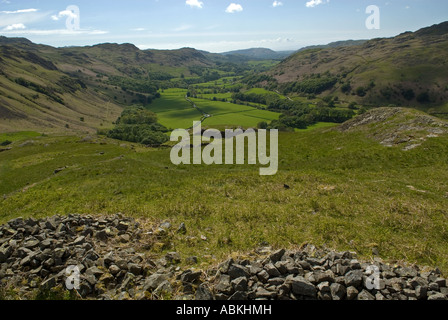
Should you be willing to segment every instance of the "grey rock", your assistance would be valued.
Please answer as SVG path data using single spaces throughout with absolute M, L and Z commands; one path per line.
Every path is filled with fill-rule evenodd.
M 136 276 L 138 276 L 142 274 L 143 268 L 138 264 L 134 263 L 130 263 L 129 265 L 128 263 L 128 268 L 129 272 Z
M 131 239 L 130 235 L 126 233 L 121 235 L 120 236 L 120 242 L 123 243 L 128 243 Z
M 362 270 L 351 270 L 353 271 L 349 271 L 345 276 L 345 283 L 347 287 L 353 286 L 354 287 L 361 287 L 363 279 L 363 274 Z
M 397 268 L 393 271 L 400 277 L 413 278 L 417 276 L 418 276 L 418 272 L 414 268 L 406 267 L 400 267 L 402 268 Z
M 166 259 L 168 263 L 173 264 L 177 264 L 181 262 L 181 257 L 179 253 L 175 252 L 170 252 L 166 254 L 165 259 Z
M 2 263 L 6 262 L 13 252 L 13 250 L 10 246 L 4 245 L 1 247 L 0 248 L 0 263 Z
M 415 290 L 409 289 L 404 289 L 403 292 L 403 294 L 409 298 L 416 298 L 417 300 L 417 296 Z
M 86 239 L 86 237 L 84 236 L 80 236 L 78 237 L 70 244 L 75 246 L 77 245 L 81 245 L 85 243 Z
M 270 257 L 269 257 L 273 264 L 281 260 L 286 251 L 283 249 L 279 250 L 278 250 L 271 254 Z
M 170 278 L 165 274 L 157 274 L 157 273 L 148 277 L 145 281 L 143 286 L 143 290 L 151 292 L 156 289 L 159 285 L 165 281 L 166 281 Z
M 359 292 L 355 287 L 351 286 L 347 288 L 347 299 L 350 300 L 355 300 L 357 297 L 359 293 Z
M 110 273 L 115 276 L 116 275 L 122 270 L 117 266 L 113 264 L 111 266 L 110 264 L 109 271 Z
M 220 277 L 219 282 L 215 287 L 216 290 L 221 293 L 230 295 L 234 293 L 233 286 L 232 288 L 230 276 L 225 274 L 221 274 Z
M 287 279 L 280 277 L 276 277 L 278 278 L 273 278 L 268 280 L 267 284 L 269 285 L 267 286 L 280 286 L 284 284 L 286 280 Z
M 57 282 L 57 281 L 56 277 L 52 277 L 42 282 L 40 286 L 42 290 L 50 290 L 56 286 Z
M 256 294 L 256 298 L 260 298 L 273 299 L 277 296 L 277 293 L 272 291 L 269 291 L 262 287 L 259 287 L 256 291 L 255 296 Z
M 250 275 L 250 274 L 247 268 L 241 265 L 233 264 L 235 265 L 230 266 L 229 271 L 228 269 L 228 274 L 231 278 L 232 279 L 236 279 L 242 277 L 249 277 Z
M 318 290 L 319 290 L 318 294 L 318 298 L 321 300 L 332 300 L 332 298 L 330 284 L 329 282 L 322 282 L 317 285 Z
M 204 283 L 200 285 L 199 286 L 195 294 L 195 299 L 198 300 L 203 301 L 207 301 L 214 300 L 214 297 L 208 285 Z
M 428 299 L 429 300 L 433 301 L 438 300 L 448 300 L 447 296 L 441 293 L 436 293 L 434 294 L 429 296 Z
M 248 300 L 248 293 L 244 291 L 238 291 L 234 293 L 228 300 L 235 301 L 243 301 Z
M 330 287 L 331 295 L 333 300 L 342 300 L 346 297 L 347 291 L 347 289 L 343 285 L 336 283 L 332 283 Z
M 250 274 L 253 275 L 257 275 L 259 273 L 263 270 L 263 265 L 259 262 L 253 262 L 252 264 L 248 266 Z
M 88 269 L 87 269 L 85 273 L 88 275 L 92 275 L 96 277 L 94 278 L 99 278 L 105 273 L 99 269 L 95 266 L 93 267 L 92 267 Z
M 163 222 L 165 223 L 160 224 L 160 228 L 165 230 L 166 231 L 170 229 L 171 229 L 172 226 L 171 223 L 167 222 Z
M 377 292 L 375 296 L 375 300 L 379 301 L 383 301 L 387 300 L 386 296 L 385 298 L 384 295 L 379 292 Z
M 187 283 L 194 283 L 199 281 L 203 273 L 200 271 L 186 270 L 188 271 L 183 272 L 180 279 L 181 279 L 182 282 Z
M 186 234 L 187 232 L 186 226 L 185 223 L 181 223 L 181 224 L 177 230 L 177 233 L 182 234 Z
M 153 292 L 153 294 L 160 297 L 160 296 L 167 295 L 171 295 L 171 294 L 173 291 L 173 289 L 169 281 L 165 280 L 167 281 L 163 281 Z
M 447 287 L 447 284 L 446 279 L 439 277 L 434 281 L 439 287 L 439 288 L 446 287 Z
M 115 263 L 115 258 L 113 252 L 109 252 L 109 253 L 105 255 L 103 259 L 104 259 L 105 266 L 106 264 L 107 266 Z
M 358 260 L 354 259 L 352 261 L 351 259 L 349 266 L 351 270 L 357 270 L 361 269 L 361 265 Z
M 269 279 L 270 276 L 266 270 L 263 270 L 257 274 L 257 278 L 263 283 L 266 283 Z
M 427 298 L 428 287 L 425 285 L 421 285 L 423 286 L 417 286 L 415 289 L 415 294 L 417 299 L 422 300 Z
M 248 287 L 248 281 L 246 277 L 241 277 L 236 279 L 235 279 L 231 281 L 232 286 L 235 291 L 247 291 Z
M 298 276 L 288 280 L 289 284 L 291 284 L 292 292 L 297 295 L 301 296 L 314 297 L 316 296 L 316 291 L 317 291 L 314 285 L 303 277 L 302 276 Z
M 116 227 L 119 231 L 127 231 L 129 228 L 129 224 L 128 222 L 120 221 Z
M 30 240 L 26 241 L 23 245 L 23 247 L 28 249 L 33 250 L 35 248 L 39 246 L 40 242 L 39 240 Z
M 361 291 L 358 295 L 357 300 L 375 300 L 375 296 L 372 295 L 372 294 L 365 290 Z
M 314 272 L 314 276 L 316 283 L 327 282 L 333 283 L 335 281 L 335 277 L 334 273 L 330 270 L 326 270 L 328 271 L 316 271 Z
M 414 289 L 416 289 L 419 285 L 420 287 L 425 286 L 427 287 L 429 284 L 427 280 L 421 277 L 415 277 L 409 281 L 410 286 Z
M 279 270 L 271 263 L 269 263 L 265 265 L 264 268 L 271 278 L 272 277 L 277 277 L 281 276 L 281 274 Z
M 97 240 L 106 241 L 108 239 L 109 235 L 106 231 L 107 230 L 102 230 L 95 233 L 95 238 L 99 239 Z
M 228 273 L 230 266 L 233 265 L 234 261 L 233 259 L 230 259 L 222 263 L 218 266 L 218 270 L 222 273 Z

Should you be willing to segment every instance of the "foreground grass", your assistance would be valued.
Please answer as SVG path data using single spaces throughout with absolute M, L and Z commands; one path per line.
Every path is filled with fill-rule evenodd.
M 386 148 L 360 134 L 334 132 L 324 128 L 297 133 L 281 133 L 280 138 L 280 167 L 277 175 L 270 177 L 258 176 L 258 166 L 173 166 L 169 158 L 170 149 L 154 150 L 110 140 L 83 141 L 78 137 L 33 137 L 34 144 L 20 147 L 21 141 L 14 142 L 10 151 L 0 153 L 0 196 L 0 223 L 16 217 L 41 217 L 59 214 L 79 213 L 84 214 L 113 214 L 118 212 L 156 222 L 168 220 L 175 226 L 185 222 L 188 230 L 187 236 L 173 236 L 171 246 L 164 249 L 180 251 L 183 256 L 196 255 L 203 264 L 213 263 L 233 252 L 245 252 L 265 243 L 278 247 L 294 247 L 308 242 L 341 250 L 354 250 L 366 258 L 371 257 L 372 247 L 377 247 L 382 258 L 408 261 L 448 270 L 448 209 L 446 205 L 448 193 L 448 141 L 447 137 L 427 140 L 420 148 L 405 152 L 398 148 Z M 55 169 L 66 167 L 57 175 Z

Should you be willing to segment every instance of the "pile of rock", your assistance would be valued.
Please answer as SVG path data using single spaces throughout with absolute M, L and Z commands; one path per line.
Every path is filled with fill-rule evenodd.
M 63 297 L 72 284 L 76 289 L 70 292 L 83 299 L 122 299 L 245 300 L 264 299 L 297 300 L 311 299 L 336 300 L 448 300 L 447 282 L 438 270 L 421 270 L 415 266 L 391 266 L 379 260 L 369 263 L 363 263 L 357 260 L 354 253 L 319 250 L 311 245 L 297 251 L 273 250 L 269 248 L 260 248 L 251 255 L 254 259 L 229 260 L 210 270 L 205 271 L 193 269 L 182 270 L 179 265 L 183 258 L 179 253 L 171 252 L 161 256 L 155 255 L 153 249 L 176 232 L 184 237 L 188 230 L 183 223 L 176 231 L 166 222 L 151 228 L 133 219 L 117 215 L 102 218 L 77 215 L 57 216 L 42 219 L 16 219 L 0 227 L 0 299 L 28 299 L 47 297 L 46 293 L 52 293 L 51 297 Z M 192 264 L 197 263 L 197 258 L 189 257 L 184 260 Z
M 67 279 L 76 271 L 79 276 L 79 287 L 76 293 L 83 298 L 142 298 L 148 289 L 153 289 L 154 283 L 151 279 L 146 283 L 146 275 L 157 271 L 158 265 L 141 252 L 147 251 L 156 236 L 152 231 L 144 233 L 139 223 L 132 219 L 117 215 L 105 218 L 94 218 L 90 216 L 70 215 L 66 217 L 55 216 L 40 220 L 16 218 L 0 228 L 0 289 L 16 294 L 11 298 L 34 298 L 36 293 L 54 290 L 64 291 L 67 286 Z
M 291 251 L 279 250 L 270 254 L 267 258 L 254 261 L 244 260 L 236 261 L 230 260 L 219 266 L 213 288 L 217 299 L 243 300 L 250 299 L 309 300 L 442 300 L 448 300 L 448 291 L 446 279 L 442 278 L 439 270 L 420 272 L 418 267 L 392 266 L 384 263 L 380 260 L 369 263 L 362 263 L 356 259 L 354 254 L 350 252 L 337 253 L 339 252 L 318 250 L 314 246 L 310 246 L 300 251 Z

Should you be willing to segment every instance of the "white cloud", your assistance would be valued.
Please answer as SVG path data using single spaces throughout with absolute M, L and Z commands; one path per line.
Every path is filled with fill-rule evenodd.
M 25 36 L 29 35 L 44 36 L 50 36 L 48 35 L 56 36 L 60 35 L 60 36 L 83 35 L 101 35 L 108 34 L 108 31 L 98 30 L 76 30 L 62 29 L 44 30 L 28 29 L 24 30 L 16 29 L 14 30 L 3 30 L 3 34 L 12 35 L 21 35 Z
M 239 12 L 243 11 L 243 7 L 239 4 L 231 3 L 227 8 L 225 12 L 228 13 L 232 13 Z
M 331 0 L 311 0 L 306 3 L 306 7 L 311 8 L 317 6 L 321 4 L 327 3 Z
M 58 15 L 54 15 L 51 17 L 54 21 L 58 21 L 60 19 L 64 17 L 69 17 L 74 19 L 78 17 L 77 16 L 73 11 L 69 10 L 65 10 L 60 12 L 59 11 Z
M 203 2 L 202 2 L 198 0 L 186 0 L 186 5 L 187 5 L 193 8 L 201 8 L 199 9 L 203 8 Z
M 18 24 L 13 24 L 8 26 L 3 29 L 3 31 L 7 31 L 20 30 L 26 29 L 26 26 L 22 23 L 16 23 Z
M 27 26 L 37 22 L 44 21 L 48 18 L 48 12 L 43 12 L 37 9 L 20 9 L 22 10 L 10 11 L 0 11 L 0 30 L 3 30 L 3 28 L 16 24 L 23 24 Z
M 36 12 L 39 10 L 37 9 L 29 8 L 31 9 L 24 9 L 13 11 L 0 11 L 0 13 L 5 14 L 16 14 L 29 13 Z
M 283 6 L 283 3 L 280 1 L 274 1 L 272 5 L 274 7 L 278 7 Z

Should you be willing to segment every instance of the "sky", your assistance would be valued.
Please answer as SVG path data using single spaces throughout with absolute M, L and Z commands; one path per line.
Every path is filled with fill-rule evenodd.
M 45 44 L 57 47 L 94 45 L 100 43 L 131 43 L 142 49 L 174 49 L 190 47 L 211 52 L 223 52 L 240 49 L 263 47 L 279 51 L 286 50 L 296 50 L 309 45 L 325 44 L 336 41 L 354 39 L 369 39 L 381 37 L 391 37 L 406 31 L 412 31 L 448 20 L 448 1 L 444 0 L 245 0 L 72 0 L 0 0 L 0 35 L 11 37 L 24 37 L 36 43 Z M 377 11 L 365 11 L 371 5 L 378 7 L 379 15 L 372 16 Z M 374 29 L 366 27 L 367 19 L 375 25 Z

